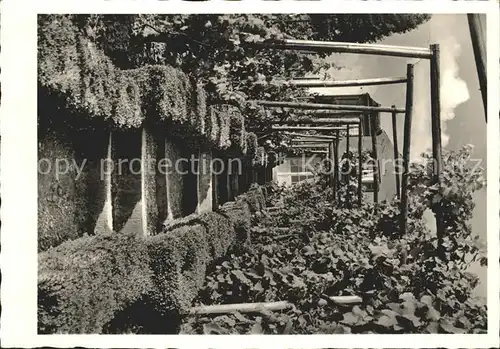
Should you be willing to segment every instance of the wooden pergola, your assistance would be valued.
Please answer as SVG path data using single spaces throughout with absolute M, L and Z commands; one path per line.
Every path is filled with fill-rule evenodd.
M 261 106 L 272 108 L 278 107 L 311 111 L 307 116 L 312 118 L 307 122 L 281 122 L 277 125 L 273 125 L 272 129 L 278 131 L 303 131 L 314 130 L 318 132 L 328 132 L 330 136 L 335 135 L 330 140 L 329 153 L 334 159 L 334 163 L 338 165 L 338 152 L 339 130 L 334 128 L 340 124 L 344 125 L 355 124 L 352 117 L 338 117 L 343 113 L 347 116 L 346 112 L 357 112 L 367 115 L 371 112 L 383 112 L 392 114 L 392 121 L 394 144 L 394 157 L 399 158 L 396 129 L 398 114 L 404 114 L 403 155 L 403 171 L 401 180 L 396 170 L 396 196 L 401 199 L 401 230 L 404 235 L 407 229 L 408 201 L 408 184 L 413 104 L 414 65 L 408 63 L 405 77 L 384 77 L 373 79 L 369 79 L 338 81 L 328 81 L 307 79 L 293 80 L 283 83 L 291 86 L 307 88 L 365 86 L 397 84 L 406 84 L 406 99 L 405 108 L 376 106 L 345 105 L 321 103 L 310 103 L 260 100 L 256 102 Z M 371 44 L 298 40 L 268 40 L 256 45 L 266 48 L 312 52 L 333 53 L 349 53 L 368 54 L 384 56 L 427 59 L 430 63 L 432 150 L 434 169 L 432 179 L 433 183 L 440 185 L 442 164 L 440 100 L 440 50 L 438 44 L 434 44 L 427 48 L 405 47 Z M 374 182 L 374 203 L 378 204 L 378 157 L 374 116 L 370 117 L 370 125 L 372 141 L 372 154 L 375 161 Z M 440 212 L 434 212 L 436 216 L 438 240 L 442 241 L 444 230 L 443 222 Z M 360 128 L 358 135 L 358 155 L 361 160 L 362 139 L 361 124 L 361 116 L 356 121 Z M 361 161 L 359 162 L 358 176 L 358 201 L 361 202 Z M 346 131 L 347 150 L 349 151 L 349 127 Z M 313 120 L 319 115 L 326 120 L 319 122 Z M 332 178 L 334 189 L 338 182 L 338 178 Z M 308 138 L 307 133 L 300 136 Z M 309 137 L 322 138 L 315 135 Z M 326 119 L 332 120 L 329 124 Z M 299 124 L 302 126 L 290 126 Z

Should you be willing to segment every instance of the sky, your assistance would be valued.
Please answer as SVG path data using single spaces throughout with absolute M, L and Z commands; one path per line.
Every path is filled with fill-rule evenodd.
M 441 59 L 442 143 L 444 149 L 457 149 L 467 144 L 471 144 L 475 147 L 471 158 L 481 160 L 481 167 L 486 168 L 486 124 L 466 15 L 442 14 L 433 16 L 428 22 L 405 34 L 395 34 L 377 43 L 391 45 L 425 47 L 435 43 L 440 44 Z M 412 59 L 354 54 L 336 54 L 331 57 L 336 64 L 344 68 L 332 72 L 332 76 L 337 80 L 397 76 L 406 76 L 406 65 L 414 62 L 414 110 L 412 128 L 411 156 L 414 160 L 422 152 L 431 147 L 430 107 L 429 63 L 426 59 Z M 331 93 L 370 93 L 377 102 L 384 106 L 394 105 L 405 108 L 405 85 L 387 85 L 389 86 L 356 88 L 331 89 Z M 475 194 L 475 207 L 471 222 L 473 233 L 479 235 L 486 243 L 486 188 Z M 486 276 L 485 268 L 474 267 L 473 271 L 477 273 L 482 281 L 476 292 L 480 295 L 486 296 L 485 280 Z M 382 127 L 392 139 L 391 114 L 381 114 Z M 398 124 L 398 139 L 399 149 L 402 149 L 403 133 L 403 115 L 401 114 Z M 432 213 L 428 217 L 430 227 L 434 228 Z M 327 89 L 317 89 L 316 92 L 325 93 Z

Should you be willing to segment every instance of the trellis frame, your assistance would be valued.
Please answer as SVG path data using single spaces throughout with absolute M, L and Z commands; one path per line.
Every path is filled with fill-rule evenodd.
M 434 44 L 427 48 L 407 47 L 372 44 L 368 44 L 337 42 L 302 40 L 292 40 L 288 39 L 280 40 L 271 39 L 255 45 L 267 48 L 290 50 L 297 50 L 313 52 L 332 53 L 349 53 L 368 54 L 384 56 L 427 59 L 430 63 L 431 110 L 432 147 L 433 161 L 433 184 L 441 185 L 442 154 L 441 135 L 441 118 L 440 111 L 441 107 L 440 92 L 440 52 L 438 44 Z M 444 233 L 444 226 L 440 212 L 434 212 L 436 217 L 437 233 L 438 239 L 442 240 Z M 407 181 L 409 176 L 403 176 L 401 186 L 401 196 L 406 195 Z M 412 111 L 405 110 L 405 131 L 408 125 L 408 132 L 411 132 L 411 125 L 408 124 L 408 114 L 411 120 Z M 390 108 L 392 110 L 377 110 L 396 114 L 399 110 Z M 407 222 L 405 218 L 401 229 L 406 232 L 406 226 Z M 270 102 L 277 106 L 287 107 L 282 103 Z M 342 106 L 337 105 L 333 110 L 342 110 Z M 409 141 L 404 150 L 409 153 Z M 402 210 L 407 210 L 407 206 L 405 207 L 402 201 L 401 206 Z M 409 105 L 408 86 L 406 104 Z M 349 108 L 344 110 L 362 110 Z M 414 83 L 407 81 L 407 86 Z M 407 74 L 410 69 L 409 64 L 407 70 Z M 411 106 L 413 103 L 413 99 L 411 96 Z M 315 107 L 319 109 L 324 109 L 317 106 Z M 413 65 L 411 69 L 413 72 Z

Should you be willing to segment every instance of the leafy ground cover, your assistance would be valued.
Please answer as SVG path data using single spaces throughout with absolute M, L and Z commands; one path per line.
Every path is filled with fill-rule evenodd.
M 184 318 L 180 333 L 210 333 L 214 334 L 251 333 L 277 334 L 346 333 L 485 333 L 487 328 L 485 301 L 472 297 L 472 292 L 478 281 L 477 277 L 467 272 L 468 264 L 478 260 L 485 261 L 479 239 L 472 236 L 466 223 L 472 209 L 470 194 L 482 184 L 481 172 L 467 167 L 467 148 L 446 155 L 445 171 L 447 180 L 440 189 L 425 184 L 428 178 L 425 163 L 416 165 L 412 168 L 408 233 L 404 236 L 397 235 L 400 220 L 398 202 L 382 203 L 376 210 L 372 202 L 347 208 L 344 202 L 338 202 L 324 179 L 314 183 L 306 183 L 289 188 L 268 188 L 268 201 L 280 203 L 283 208 L 268 213 L 264 212 L 254 215 L 250 244 L 239 247 L 207 274 L 205 285 L 197 298 L 200 305 L 288 301 L 294 305 L 289 309 L 273 312 L 261 310 L 253 314 L 236 312 L 220 315 L 191 315 Z M 447 236 L 440 240 L 430 231 L 422 217 L 423 209 L 441 207 L 447 216 Z M 363 299 L 360 304 L 344 306 L 333 302 L 330 296 L 357 295 Z M 341 198 L 345 197 L 347 191 L 356 190 L 354 175 L 349 185 L 342 188 Z M 465 166 L 459 177 L 456 168 L 459 164 Z

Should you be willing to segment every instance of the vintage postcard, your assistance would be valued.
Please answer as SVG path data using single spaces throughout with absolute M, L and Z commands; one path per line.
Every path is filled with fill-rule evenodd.
M 1 136 L 2 304 L 1 335 L 3 347 L 174 348 L 423 348 L 427 347 L 490 348 L 499 346 L 499 143 L 499 25 L 499 8 L 495 2 L 397 2 L 344 2 L 341 7 L 325 1 L 201 1 L 1 2 Z

